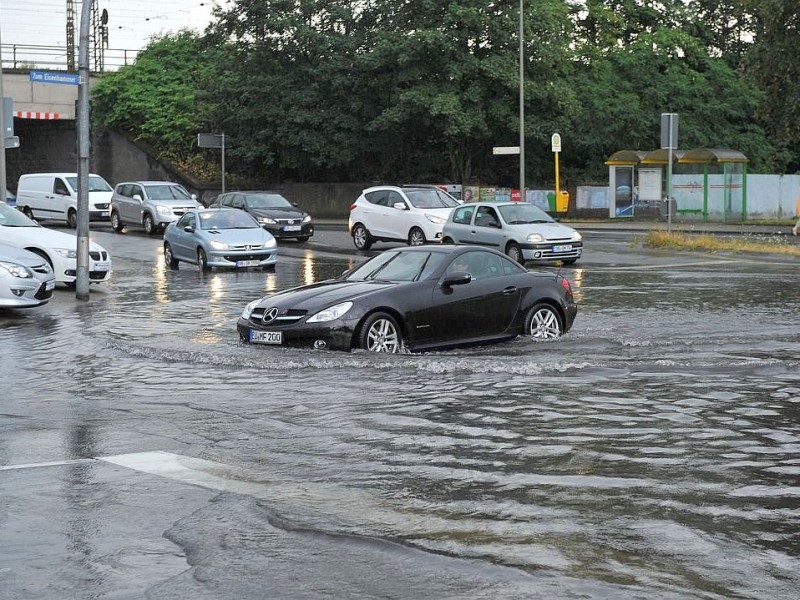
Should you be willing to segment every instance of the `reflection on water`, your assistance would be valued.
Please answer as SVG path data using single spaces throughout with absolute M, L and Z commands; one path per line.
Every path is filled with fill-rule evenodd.
M 160 449 L 177 444 L 198 457 L 239 467 L 265 486 L 266 504 L 246 508 L 247 520 L 261 512 L 303 530 L 381 538 L 438 554 L 471 558 L 548 577 L 552 597 L 575 597 L 581 580 L 583 597 L 789 598 L 800 588 L 800 336 L 793 315 L 800 314 L 800 296 L 787 292 L 784 277 L 768 273 L 567 271 L 582 305 L 574 330 L 557 344 L 542 344 L 519 339 L 503 345 L 418 355 L 382 356 L 243 346 L 237 340 L 234 321 L 245 304 L 261 294 L 336 276 L 352 264 L 303 258 L 279 263 L 276 273 L 248 272 L 200 274 L 197 270 L 126 272 L 124 262 L 106 298 L 93 298 L 89 308 L 79 308 L 63 293 L 37 312 L 0 316 L 0 350 L 40 373 L 34 385 L 3 369 L 0 383 L 19 391 L 5 412 L 29 412 L 41 443 L 32 447 L 6 435 L 0 446 L 4 462 L 16 463 Z M 62 456 L 52 439 L 73 412 L 84 429 L 69 432 Z M 186 522 L 173 531 L 174 538 L 203 546 L 196 524 Z M 77 531 L 76 546 L 91 548 L 90 532 Z

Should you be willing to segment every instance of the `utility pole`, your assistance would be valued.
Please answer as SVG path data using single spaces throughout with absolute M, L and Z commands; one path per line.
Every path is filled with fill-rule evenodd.
M 90 143 L 89 126 L 89 46 L 91 6 L 94 0 L 82 0 L 79 47 L 79 78 L 77 123 L 78 135 L 78 182 L 77 225 L 77 254 L 76 299 L 89 301 L 89 204 L 88 200 Z
M 520 119 L 519 132 L 520 168 L 520 187 L 521 201 L 526 201 L 525 194 L 525 171 L 524 120 L 524 19 L 524 13 L 523 0 L 520 0 L 519 5 L 519 106 L 519 121 Z
M 75 71 L 75 15 L 74 0 L 66 0 L 66 49 L 67 69 L 70 73 Z
M 5 123 L 4 106 L 0 113 L 0 132 L 2 139 L 0 139 L 0 202 L 4 204 L 6 203 L 7 176 L 6 169 L 5 134 L 7 124 Z M 0 103 L 4 102 L 2 62 L 2 58 L 0 55 Z M 0 42 L 0 49 L 2 45 Z

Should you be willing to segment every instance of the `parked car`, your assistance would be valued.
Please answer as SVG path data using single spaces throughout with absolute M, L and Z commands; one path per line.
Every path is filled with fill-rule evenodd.
M 207 209 L 193 209 L 184 214 L 180 219 L 169 224 L 164 233 L 164 253 L 165 261 L 169 268 L 178 268 L 180 261 L 196 264 L 204 271 L 214 267 L 244 268 L 249 267 L 261 267 L 265 269 L 274 269 L 277 259 L 277 246 L 275 238 L 258 224 L 252 216 L 242 210 L 223 208 L 211 208 Z
M 387 250 L 335 279 L 291 289 L 255 300 L 247 305 L 236 324 L 241 341 L 259 344 L 286 345 L 341 350 L 363 349 L 367 351 L 394 353 L 481 344 L 507 340 L 523 334 L 538 340 L 556 339 L 570 329 L 578 312 L 570 284 L 562 275 L 548 272 L 530 272 L 498 251 L 464 246 L 428 245 Z
M 18 209 L 31 219 L 41 219 L 65 221 L 69 227 L 75 228 L 77 224 L 78 178 L 77 173 L 39 173 L 23 175 L 19 178 L 16 201 Z M 88 174 L 88 203 L 90 221 L 109 221 L 109 208 L 113 189 L 100 175 Z
M 120 233 L 124 227 L 140 227 L 149 235 L 163 231 L 168 224 L 178 219 L 189 210 L 203 207 L 198 203 L 196 194 L 191 194 L 180 184 L 163 181 L 135 181 L 119 183 L 115 188 L 111 200 L 110 219 L 113 230 Z
M 39 306 L 47 303 L 52 296 L 55 285 L 55 275 L 46 260 L 38 255 L 17 247 L 0 243 L 0 307 L 15 308 L 27 308 Z
M 404 242 L 412 246 L 424 244 L 429 241 L 440 241 L 442 228 L 453 208 L 459 206 L 459 202 L 445 192 L 433 186 L 418 187 L 404 186 L 375 186 L 364 190 L 351 206 L 348 226 L 356 248 L 360 250 L 368 250 L 375 241 Z
M 16 209 L 0 204 L 0 242 L 28 250 L 44 258 L 54 272 L 56 282 L 73 286 L 77 275 L 77 239 L 75 235 L 43 227 Z M 112 266 L 111 257 L 107 250 L 95 242 L 89 241 L 89 278 L 91 283 L 98 283 L 108 280 Z
M 581 234 L 569 226 L 559 223 L 535 205 L 521 202 L 482 202 L 463 205 L 453 211 L 443 229 L 442 242 L 446 244 L 468 244 L 497 249 L 519 263 L 532 262 L 539 263 L 560 261 L 564 264 L 573 264 L 582 255 L 583 243 Z
M 16 207 L 16 195 L 11 191 L 7 189 L 6 192 L 6 204 L 12 207 Z
M 250 214 L 277 239 L 294 238 L 301 243 L 306 241 L 314 234 L 314 226 L 311 216 L 277 192 L 267 191 L 237 191 L 220 195 L 212 206 L 219 206 L 235 208 L 244 210 Z

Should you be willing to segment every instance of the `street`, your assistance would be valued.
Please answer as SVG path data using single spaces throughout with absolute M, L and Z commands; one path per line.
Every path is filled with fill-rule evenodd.
M 790 257 L 649 251 L 634 242 L 638 234 L 584 230 L 585 254 L 565 269 L 580 307 L 573 331 L 552 344 L 521 339 L 481 348 L 419 354 L 379 355 L 247 346 L 239 342 L 234 322 L 247 302 L 267 293 L 335 276 L 364 258 L 342 228 L 320 229 L 308 243 L 281 242 L 276 271 L 206 272 L 182 263 L 176 272 L 165 268 L 160 238 L 135 231 L 119 234 L 93 224 L 92 239 L 110 251 L 114 262 L 110 282 L 92 288 L 89 302 L 76 301 L 74 290 L 59 288 L 49 304 L 32 310 L 0 312 L 1 385 L 5 391 L 0 416 L 0 599 L 85 598 L 213 599 L 288 598 L 494 599 L 641 598 L 792 598 L 800 587 L 800 352 L 798 262 Z M 393 245 L 376 243 L 370 255 Z

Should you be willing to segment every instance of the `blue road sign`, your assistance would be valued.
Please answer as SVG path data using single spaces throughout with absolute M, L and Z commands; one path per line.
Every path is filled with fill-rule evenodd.
M 30 82 L 45 83 L 72 85 L 79 85 L 80 79 L 80 75 L 75 74 L 37 71 L 30 71 Z

